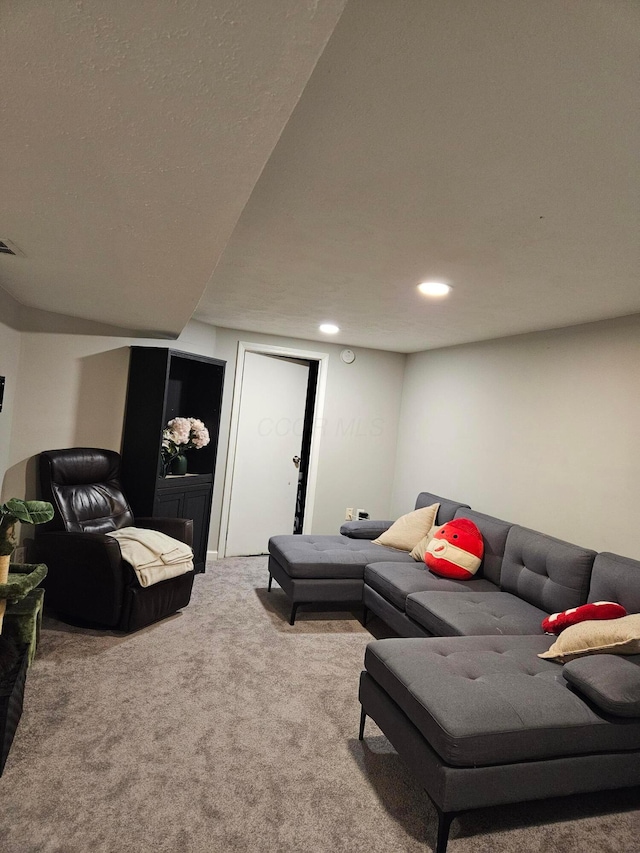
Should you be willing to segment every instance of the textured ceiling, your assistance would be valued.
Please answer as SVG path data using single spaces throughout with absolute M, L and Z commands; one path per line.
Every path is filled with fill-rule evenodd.
M 196 315 L 219 324 L 317 339 L 319 322 L 331 319 L 341 327 L 340 342 L 408 352 L 640 312 L 638 73 L 640 37 L 640 4 L 636 2 L 529 0 L 350 0 L 238 223 Z M 415 286 L 425 278 L 446 279 L 455 287 L 448 299 L 429 302 L 417 294 Z
M 0 237 L 18 245 L 22 257 L 0 256 L 0 287 L 22 304 L 150 334 L 177 335 L 191 316 L 217 325 L 319 340 L 318 323 L 331 319 L 342 327 L 338 342 L 407 352 L 640 312 L 638 117 L 640 6 L 635 0 L 535 0 L 350 0 L 340 18 L 344 0 L 211 0 L 127 2 L 7 0 L 2 5 L 0 59 L 3 79 L 2 190 L 0 197 Z M 428 303 L 414 288 L 424 278 L 448 279 L 455 288 L 448 299 Z
M 1 142 L 0 240 L 9 239 L 22 251 L 23 257 L 0 256 L 0 287 L 24 305 L 148 332 L 179 334 L 191 315 L 242 210 L 344 6 L 344 0 L 302 3 L 297 0 L 188 0 L 116 0 L 106 3 L 96 0 L 3 0 L 1 14 L 0 66 L 3 83 L 3 124 Z

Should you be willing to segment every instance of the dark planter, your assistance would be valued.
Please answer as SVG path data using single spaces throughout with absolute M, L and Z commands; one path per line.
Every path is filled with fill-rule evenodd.
M 28 660 L 28 645 L 21 645 L 19 649 L 18 659 L 11 670 L 6 674 L 0 677 L 0 777 L 5 769 L 4 768 L 22 712 L 24 692 Z
M 171 461 L 171 473 L 175 475 L 183 476 L 187 474 L 188 466 L 188 460 L 186 456 L 180 454 L 173 457 Z

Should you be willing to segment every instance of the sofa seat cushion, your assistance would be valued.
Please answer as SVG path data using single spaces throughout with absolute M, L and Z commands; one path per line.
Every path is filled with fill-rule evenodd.
M 537 654 L 548 646 L 552 638 L 542 635 L 537 637 L 467 637 L 377 640 L 369 644 L 365 656 L 365 666 L 368 673 L 402 710 L 446 763 L 457 767 L 473 767 L 640 748 L 640 718 L 616 718 L 600 713 L 567 685 L 560 666 L 538 658 Z
M 397 561 L 415 564 L 410 555 L 406 552 L 374 544 L 365 540 L 352 539 L 341 535 L 278 535 L 270 538 L 268 550 L 291 578 L 363 578 L 365 565 L 378 560 Z
M 407 595 L 418 592 L 451 592 L 472 590 L 477 591 L 498 592 L 499 588 L 485 578 L 477 577 L 465 581 L 437 576 L 431 573 L 424 564 L 409 564 L 394 562 L 383 562 L 366 565 L 364 577 L 366 584 L 404 612 Z
M 435 636 L 512 635 L 542 635 L 541 622 L 548 614 L 515 596 L 504 592 L 462 591 L 457 593 L 434 592 L 422 592 L 409 595 L 406 602 L 406 614 Z

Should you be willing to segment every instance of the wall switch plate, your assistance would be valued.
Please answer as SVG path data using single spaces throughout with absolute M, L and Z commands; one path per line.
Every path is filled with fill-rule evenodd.
M 353 508 L 346 508 L 345 516 L 345 520 L 349 521 L 353 520 L 353 512 L 354 512 Z

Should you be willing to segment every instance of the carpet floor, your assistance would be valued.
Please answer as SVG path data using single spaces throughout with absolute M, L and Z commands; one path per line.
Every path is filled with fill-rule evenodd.
M 426 795 L 372 721 L 368 719 L 365 742 L 358 742 L 359 705 L 357 691 L 365 646 L 372 638 L 353 614 L 300 611 L 295 626 L 288 626 L 289 603 L 277 585 L 267 594 L 267 557 L 230 558 L 209 564 L 206 574 L 197 576 L 191 603 L 183 612 L 135 634 L 123 635 L 71 627 L 46 613 L 37 657 L 28 674 L 23 715 L 0 782 L 0 852 L 5 853 L 224 853 L 274 851 L 278 853 L 382 853 L 430 851 L 435 843 L 436 814 Z M 559 849 L 565 853 L 636 853 L 640 848 L 640 790 L 630 790 L 484 809 L 462 815 L 452 825 L 448 853 L 532 853 Z M 381 622 L 371 621 L 374 636 L 389 636 Z

